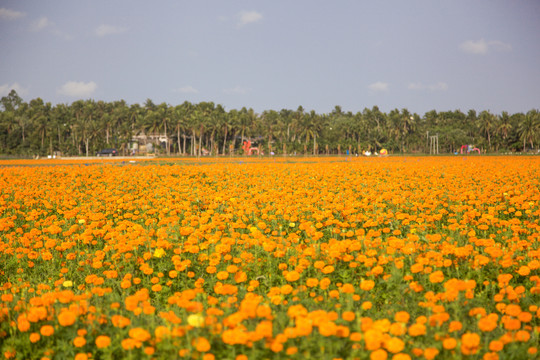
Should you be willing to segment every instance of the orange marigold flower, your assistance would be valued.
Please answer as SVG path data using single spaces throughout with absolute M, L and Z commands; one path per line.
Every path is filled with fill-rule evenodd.
M 289 271 L 285 276 L 286 280 L 290 282 L 292 282 L 296 281 L 300 278 L 300 274 L 298 272 L 294 271 Z
M 527 331 L 525 330 L 521 330 L 517 332 L 515 336 L 515 339 L 520 342 L 527 342 L 531 338 L 531 334 Z
M 385 346 L 388 351 L 395 354 L 400 352 L 404 349 L 405 345 L 405 343 L 400 339 L 396 337 L 391 338 L 385 342 Z
M 400 311 L 395 314 L 394 319 L 397 322 L 406 323 L 409 321 L 410 317 L 409 313 L 405 311 Z
M 378 265 L 374 267 L 371 271 L 372 274 L 375 275 L 379 275 L 383 273 L 384 272 L 384 268 L 382 266 Z
M 382 332 L 376 329 L 368 329 L 364 334 L 364 342 L 367 350 L 372 350 L 370 351 L 376 350 L 380 348 L 384 337 Z
M 27 318 L 24 316 L 19 315 L 18 319 L 17 320 L 17 327 L 19 331 L 24 332 L 28 331 L 30 329 L 30 325 L 31 325 Z
M 521 312 L 522 311 L 520 306 L 516 304 L 510 304 L 506 306 L 505 311 L 506 314 L 512 316 L 517 317 Z
M 424 350 L 424 356 L 426 359 L 427 360 L 431 360 L 435 358 L 439 353 L 439 350 L 435 348 L 429 347 Z
M 365 291 L 368 291 L 374 288 L 375 282 L 372 280 L 362 280 L 360 284 L 360 288 Z
M 370 360 L 386 360 L 388 357 L 388 355 L 386 351 L 382 349 L 378 349 L 370 353 Z
M 464 355 L 468 355 L 475 354 L 478 350 L 480 343 L 480 337 L 478 334 L 474 333 L 466 333 L 462 335 L 461 340 L 461 351 Z
M 403 353 L 398 353 L 392 357 L 392 360 L 411 360 L 411 359 L 410 355 Z
M 58 321 L 61 326 L 69 326 L 74 324 L 77 318 L 77 315 L 73 312 L 69 310 L 65 310 L 67 311 L 62 311 L 58 316 Z
M 29 337 L 30 342 L 35 343 L 39 341 L 41 337 L 39 333 L 31 333 Z
M 131 338 L 127 338 L 123 340 L 122 339 L 121 345 L 123 349 L 127 350 L 131 350 L 135 348 L 139 348 L 143 345 L 142 344 L 141 342 Z
M 334 272 L 335 268 L 333 266 L 329 265 L 325 266 L 322 270 L 322 272 L 325 274 L 329 274 L 333 272 Z
M 479 320 L 478 325 L 481 331 L 488 332 L 492 331 L 497 327 L 498 323 L 498 315 L 493 313 L 486 316 Z
M 355 318 L 355 313 L 351 311 L 344 311 L 342 315 L 343 320 L 347 321 L 349 322 L 354 320 Z
M 43 325 L 40 330 L 41 335 L 46 337 L 49 336 L 53 335 L 55 331 L 54 332 L 54 327 L 50 325 Z
M 431 273 L 429 277 L 429 281 L 432 283 L 440 283 L 444 281 L 444 275 L 442 271 L 434 271 L 436 272 Z
M 193 338 L 192 344 L 196 349 L 197 351 L 202 352 L 206 352 L 210 350 L 211 346 L 209 342 L 206 338 L 202 337 L 198 337 L 194 339 Z
M 530 273 L 530 268 L 527 266 L 522 266 L 517 270 L 518 274 L 524 276 L 528 276 Z
M 447 331 L 451 332 L 460 331 L 462 328 L 462 323 L 458 321 L 451 321 L 449 325 L 449 330 Z
M 80 336 L 77 336 L 73 341 L 74 346 L 77 347 L 84 347 L 82 346 L 86 345 L 86 341 L 84 337 Z
M 101 335 L 96 338 L 95 343 L 97 348 L 105 348 L 109 346 L 111 342 L 111 340 L 109 336 Z
M 408 332 L 410 336 L 418 336 L 425 335 L 426 331 L 426 326 L 422 324 L 416 323 L 409 327 Z
M 457 340 L 453 338 L 447 338 L 443 340 L 443 345 L 444 349 L 449 350 L 450 350 L 454 349 L 457 345 Z
M 150 333 L 144 329 L 139 327 L 135 328 L 133 328 L 129 330 L 129 336 L 133 339 L 142 342 L 149 340 L 151 337 Z
M 220 280 L 225 280 L 229 277 L 229 273 L 226 271 L 219 271 L 217 274 L 217 278 Z
M 113 326 L 121 328 L 123 328 L 129 325 L 130 325 L 131 321 L 129 318 L 119 315 L 113 315 L 111 318 L 111 320 L 113 324 Z
M 497 352 L 501 351 L 504 347 L 504 343 L 502 341 L 496 340 L 492 340 L 489 344 L 489 350 L 493 352 Z
M 85 353 L 77 353 L 75 356 L 74 360 L 88 360 L 88 355 Z

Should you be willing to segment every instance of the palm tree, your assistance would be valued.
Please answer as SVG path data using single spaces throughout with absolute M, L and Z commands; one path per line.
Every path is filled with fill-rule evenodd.
M 497 131 L 502 137 L 505 141 L 508 137 L 509 133 L 512 129 L 512 125 L 510 119 L 510 117 L 507 111 L 503 111 L 500 117 L 500 121 L 497 128 Z
M 398 109 L 392 109 L 388 115 L 388 121 L 389 119 L 388 126 L 389 126 L 388 130 L 390 135 L 394 138 L 395 142 L 395 144 L 399 143 L 401 138 L 402 138 L 402 122 L 403 120 L 401 115 Z
M 263 125 L 264 131 L 268 138 L 268 144 L 269 150 L 271 150 L 273 139 L 276 134 L 279 130 L 279 123 L 280 117 L 278 112 L 274 110 L 270 110 L 268 111 L 264 111 L 261 115 L 261 120 Z
M 370 144 L 375 144 L 374 148 L 375 152 L 379 147 L 381 147 L 386 137 L 384 129 L 386 128 L 386 115 L 380 111 L 377 106 L 373 106 L 372 109 L 364 109 L 364 116 L 367 120 L 369 124 L 368 140 Z M 370 150 L 372 150 L 370 145 Z
M 525 116 L 522 122 L 518 126 L 517 130 L 521 140 L 523 141 L 523 151 L 527 150 L 526 149 L 526 142 L 530 142 L 531 148 L 534 148 L 533 142 L 539 138 L 540 134 L 540 113 L 536 110 L 530 110 Z
M 302 106 L 298 106 L 297 110 L 292 114 L 292 120 L 291 129 L 293 132 L 291 139 L 292 143 L 293 142 L 295 141 L 299 131 L 300 133 L 302 130 L 305 115 L 305 111 Z
M 173 122 L 175 126 L 177 134 L 178 153 L 186 154 L 186 131 L 188 128 L 188 120 L 191 112 L 193 108 L 193 106 L 190 102 L 186 101 L 184 103 L 175 107 L 173 111 Z M 182 148 L 180 142 L 180 135 L 181 131 L 183 140 Z
M 111 126 L 113 130 L 113 134 L 118 136 L 121 143 L 121 148 L 124 155 L 125 155 L 130 143 L 132 139 L 133 133 L 129 119 L 130 117 L 130 111 L 127 105 L 124 100 L 115 101 L 115 102 L 111 104 L 111 108 L 109 116 L 111 120 Z
M 406 139 L 408 139 L 410 134 L 414 132 L 416 123 L 415 118 L 405 107 L 401 112 L 401 127 L 400 131 L 401 141 L 401 150 L 403 154 L 405 151 L 405 143 Z
M 239 112 L 239 127 L 241 130 L 241 143 L 246 139 L 246 135 L 251 132 L 251 130 L 257 118 L 257 115 L 252 108 L 246 109 L 244 106 Z
M 488 145 L 491 151 L 491 136 L 492 132 L 495 128 L 496 121 L 496 117 L 488 111 L 482 111 L 479 116 L 477 121 L 477 125 L 480 131 L 486 135 L 488 140 Z
M 163 102 L 163 103 L 159 104 L 157 108 L 157 112 L 156 116 L 160 119 L 161 123 L 161 127 L 163 130 L 164 137 L 166 140 L 166 147 L 167 155 L 170 155 L 170 143 L 168 133 L 168 125 L 170 124 L 171 120 L 171 109 L 167 104 Z
M 280 112 L 281 121 L 283 125 L 286 129 L 286 140 L 287 144 L 290 140 L 290 134 L 291 128 L 293 124 L 293 117 L 294 115 L 292 110 L 286 109 L 282 109 Z
M 81 137 L 85 146 L 85 152 L 87 157 L 89 156 L 89 152 L 90 142 L 99 132 L 100 128 L 94 120 L 96 104 L 93 100 L 88 100 L 84 102 L 83 115 L 82 120 L 80 124 Z
M 70 131 L 72 139 L 72 146 L 77 149 L 78 155 L 82 155 L 81 145 L 79 136 L 81 132 L 80 131 L 80 127 L 82 127 L 83 120 L 83 116 L 84 108 L 85 104 L 83 100 L 77 100 L 71 104 L 71 108 L 75 117 L 74 121 L 70 122 L 69 127 L 70 125 Z
M 49 127 L 49 112 L 51 105 L 49 102 L 46 106 L 41 98 L 37 98 L 30 101 L 29 105 L 29 109 L 30 121 L 34 129 L 38 134 L 41 139 L 40 151 L 43 152 L 44 148 L 44 142 L 47 131 Z
M 19 109 L 23 103 L 23 100 L 19 96 L 16 91 L 12 89 L 7 96 L 3 96 L 0 100 L 0 104 L 2 105 L 3 109 L 1 120 L 2 120 L 2 125 L 5 129 L 6 132 L 5 141 L 3 141 L 3 147 L 8 148 L 8 141 L 13 137 L 13 133 L 18 123 L 19 113 Z M 24 136 L 24 130 L 23 133 Z
M 73 116 L 72 112 L 72 108 L 66 104 L 58 104 L 51 109 L 50 117 L 51 121 L 51 131 L 50 138 L 52 139 L 52 134 L 53 132 L 52 127 L 54 127 L 54 131 L 56 132 L 55 139 L 57 150 L 59 150 L 63 153 L 67 153 L 68 149 L 65 144 L 66 142 L 66 137 L 69 137 L 70 135 L 68 126 L 71 125 L 72 118 Z
M 222 153 L 224 156 L 226 153 L 226 146 L 228 138 L 228 135 L 233 128 L 233 123 L 231 113 L 224 112 L 224 113 L 220 118 L 220 126 L 223 132 L 223 136 Z

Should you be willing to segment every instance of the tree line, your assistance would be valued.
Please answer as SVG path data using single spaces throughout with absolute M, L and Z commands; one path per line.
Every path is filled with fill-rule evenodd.
M 134 139 L 146 135 L 160 135 L 165 141 L 154 149 L 161 154 L 198 156 L 202 154 L 219 155 L 242 154 L 242 143 L 248 140 L 267 154 L 334 154 L 347 152 L 358 153 L 368 150 L 374 152 L 384 148 L 393 153 L 429 153 L 429 135 L 438 135 L 439 153 L 453 153 L 466 144 L 473 144 L 484 152 L 523 152 L 538 149 L 540 142 L 540 113 L 536 108 L 524 113 L 509 114 L 506 110 L 499 114 L 484 110 L 478 113 L 474 109 L 464 113 L 460 110 L 440 112 L 431 109 L 422 116 L 404 109 L 395 109 L 385 114 L 376 106 L 354 113 L 337 106 L 329 113 L 321 114 L 306 110 L 301 105 L 296 109 L 268 110 L 258 113 L 249 108 L 225 110 L 222 105 L 211 102 L 192 103 L 187 101 L 175 106 L 164 103 L 156 104 L 148 98 L 144 104 L 128 104 L 123 100 L 111 102 L 89 100 L 77 100 L 70 104 L 53 105 L 38 98 L 26 102 L 14 90 L 0 99 L 0 154 L 11 156 L 42 156 L 55 153 L 66 155 L 91 156 L 103 148 L 117 148 L 122 155 L 130 154 Z

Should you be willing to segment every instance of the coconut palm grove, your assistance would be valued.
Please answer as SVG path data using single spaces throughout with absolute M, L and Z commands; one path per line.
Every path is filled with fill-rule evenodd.
M 111 102 L 88 100 L 78 100 L 70 104 L 53 105 L 38 98 L 26 102 L 14 90 L 0 99 L 0 155 L 17 156 L 43 156 L 57 153 L 66 156 L 92 156 L 104 148 L 115 148 L 123 155 L 140 154 L 143 146 L 152 139 L 155 146 L 145 151 L 164 155 L 194 156 L 199 155 L 243 155 L 242 145 L 247 139 L 260 148 L 260 153 L 321 155 L 370 152 L 376 152 L 383 148 L 394 154 L 401 153 L 411 154 L 430 153 L 429 135 L 438 135 L 438 153 L 459 153 L 462 146 L 472 144 L 484 153 L 538 152 L 540 140 L 540 113 L 536 108 L 524 113 L 492 113 L 487 110 L 450 111 L 440 112 L 433 110 L 421 115 L 410 112 L 406 109 L 395 109 L 385 114 L 376 106 L 352 113 L 337 106 L 329 113 L 320 114 L 300 106 L 296 109 L 266 110 L 260 113 L 248 108 L 226 110 L 223 106 L 212 102 L 191 103 L 187 101 L 177 105 L 155 103 L 148 98 L 144 104 L 128 104 L 122 100 Z
M 213 103 L 154 104 L 150 99 L 144 105 L 86 100 L 52 106 L 38 98 L 25 103 L 14 91 L 1 99 L 0 132 L 0 356 L 5 359 L 201 359 L 205 360 L 306 359 L 410 360 L 415 359 L 538 359 L 540 338 L 540 201 L 539 112 L 493 114 L 488 111 L 410 113 L 406 108 L 382 113 L 376 106 L 352 114 L 336 106 L 330 114 L 319 114 L 303 108 L 256 112 L 247 108 L 227 110 Z

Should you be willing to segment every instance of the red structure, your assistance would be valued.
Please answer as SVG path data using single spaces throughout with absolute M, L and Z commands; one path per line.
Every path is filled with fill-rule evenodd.
M 257 147 L 251 147 L 252 144 L 250 140 L 248 140 L 243 142 L 243 146 L 244 154 L 247 155 L 252 155 L 255 151 L 258 156 L 259 154 L 259 148 Z
M 479 153 L 477 154 L 480 154 L 480 150 L 472 145 L 462 145 L 460 152 L 462 154 L 464 153 L 464 149 L 465 150 L 467 154 L 475 151 Z

